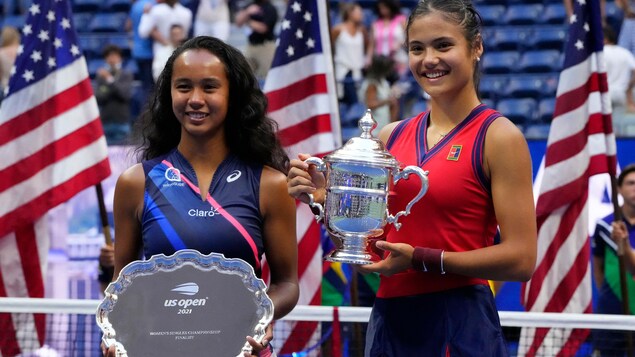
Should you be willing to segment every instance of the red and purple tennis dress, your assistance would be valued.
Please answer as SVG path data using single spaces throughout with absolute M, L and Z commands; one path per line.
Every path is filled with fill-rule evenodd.
M 502 115 L 480 104 L 462 121 L 433 147 L 428 147 L 426 139 L 430 113 L 426 112 L 397 124 L 387 143 L 386 148 L 403 166 L 416 165 L 428 171 L 429 189 L 425 196 L 412 207 L 411 214 L 401 218 L 401 230 L 392 229 L 385 234 L 387 241 L 457 252 L 477 249 L 495 244 L 497 240 L 497 225 L 490 189 L 490 183 L 482 168 L 485 137 L 489 125 Z M 389 277 L 382 276 L 367 335 L 366 356 L 507 356 L 494 300 L 486 280 L 451 274 L 426 273 L 411 269 Z M 414 174 L 408 179 L 397 182 L 389 199 L 389 210 L 394 214 L 403 209 L 419 191 L 421 181 Z

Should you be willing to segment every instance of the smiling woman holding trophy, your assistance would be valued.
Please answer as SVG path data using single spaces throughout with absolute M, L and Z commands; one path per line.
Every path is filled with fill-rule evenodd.
M 161 317 L 165 326 L 158 326 L 140 336 L 151 343 L 137 347 L 140 352 L 131 355 L 168 356 L 161 343 L 168 349 L 180 344 L 184 349 L 171 355 L 231 355 L 218 350 L 228 343 L 224 336 L 231 334 L 233 319 L 238 326 L 241 309 L 235 306 L 241 297 L 231 294 L 230 278 L 237 276 L 231 283 L 240 286 L 245 284 L 257 302 L 255 309 L 261 310 L 263 291 L 253 285 L 265 284 L 258 280 L 264 253 L 271 273 L 271 281 L 266 293 L 275 308 L 268 319 L 280 318 L 292 310 L 298 300 L 297 255 L 294 201 L 287 195 L 285 174 L 288 168 L 288 159 L 275 135 L 275 122 L 265 116 L 267 102 L 247 61 L 239 51 L 215 38 L 202 36 L 190 40 L 176 50 L 169 59 L 158 81 L 155 95 L 141 119 L 142 144 L 139 148 L 143 161 L 124 172 L 117 181 L 114 200 L 115 243 L 115 277 L 120 276 L 105 292 L 111 296 L 134 287 L 129 277 L 136 277 L 140 285 L 148 276 L 144 270 L 169 274 L 182 262 L 225 272 L 227 277 L 215 278 L 219 283 L 201 294 L 208 279 L 190 282 L 187 273 L 178 283 L 165 284 L 160 280 L 148 285 L 147 298 L 162 295 L 157 311 L 150 318 Z M 235 356 L 246 342 L 252 355 L 270 356 L 272 333 L 270 324 L 259 339 L 238 335 L 238 348 L 230 352 Z M 120 305 L 128 290 L 120 297 L 114 298 L 97 314 L 116 313 L 110 305 Z M 217 350 L 210 343 L 192 353 L 188 346 L 205 338 L 217 344 Z M 210 323 L 204 326 L 175 325 L 183 317 Z M 133 311 L 128 318 L 133 325 L 138 318 Z M 211 294 L 223 296 L 223 301 L 212 301 Z M 143 299 L 138 306 L 139 312 L 148 305 Z M 108 356 L 114 356 L 116 347 L 110 346 Z M 218 315 L 206 314 L 203 309 L 215 310 Z M 143 256 L 149 261 L 138 263 L 139 256 Z M 226 323 L 226 330 L 215 327 Z M 103 326 L 110 321 L 102 319 Z M 115 332 L 109 338 L 119 337 Z
M 380 272 L 380 284 L 367 331 L 365 356 L 415 356 L 423 354 L 433 356 L 507 356 L 506 346 L 488 280 L 509 281 L 527 281 L 532 275 L 536 258 L 536 222 L 532 189 L 531 158 L 523 135 L 513 123 L 496 111 L 482 104 L 477 93 L 480 58 L 483 54 L 480 17 L 469 0 L 422 0 L 413 9 L 407 23 L 407 46 L 410 70 L 422 89 L 430 95 L 430 109 L 412 118 L 389 124 L 380 131 L 378 138 L 401 165 L 416 166 L 427 172 L 428 191 L 399 219 L 400 227 L 387 225 L 374 246 L 380 255 L 370 264 L 355 265 L 360 272 Z M 325 203 L 325 216 L 337 211 L 343 205 L 330 198 L 342 191 L 330 173 L 325 176 L 319 162 L 309 160 L 310 155 L 302 154 L 291 162 L 287 186 L 290 195 L 305 202 Z M 421 191 L 423 181 L 411 175 L 408 179 L 393 182 L 389 189 L 387 209 L 391 212 L 406 211 L 412 201 Z M 342 238 L 334 234 L 337 244 Z

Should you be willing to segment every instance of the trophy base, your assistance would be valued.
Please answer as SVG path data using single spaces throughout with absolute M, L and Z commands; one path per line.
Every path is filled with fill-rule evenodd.
M 338 262 L 343 263 L 363 265 L 372 264 L 371 255 L 367 253 L 359 252 L 347 252 L 335 249 L 328 254 L 324 259 L 325 260 L 331 262 Z

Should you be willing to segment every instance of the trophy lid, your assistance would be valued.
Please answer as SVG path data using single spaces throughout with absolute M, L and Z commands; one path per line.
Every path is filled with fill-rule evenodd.
M 326 156 L 325 160 L 331 162 L 338 162 L 342 161 L 351 162 L 358 162 L 374 166 L 399 167 L 399 162 L 385 148 L 384 144 L 378 139 L 373 137 L 371 131 L 377 127 L 377 123 L 373 118 L 371 110 L 368 108 L 363 117 L 359 120 L 358 125 L 362 132 L 360 136 L 351 138 L 343 147 Z

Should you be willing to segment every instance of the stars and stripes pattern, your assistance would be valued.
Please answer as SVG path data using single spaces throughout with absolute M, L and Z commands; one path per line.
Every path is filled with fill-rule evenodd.
M 44 297 L 43 275 L 45 271 L 48 248 L 48 236 L 43 216 L 48 210 L 66 201 L 82 190 L 98 183 L 110 174 L 107 148 L 84 57 L 77 43 L 77 36 L 73 27 L 69 0 L 34 0 L 30 7 L 22 33 L 22 40 L 0 110 L 0 166 L 0 216 L 0 297 Z M 22 318 L 3 313 L 0 317 L 1 334 L 0 341 L 0 357 L 12 356 L 39 347 L 44 341 L 44 315 L 33 314 Z
M 611 119 L 611 110 L 603 51 L 603 37 L 599 0 L 577 0 L 570 21 L 563 66 L 558 85 L 554 118 L 551 124 L 544 161 L 544 172 L 537 201 L 538 247 L 537 265 L 532 279 L 522 287 L 522 300 L 528 312 L 590 313 L 592 309 L 589 231 L 587 203 L 590 177 L 604 172 L 615 176 L 616 160 L 616 148 Z M 526 328 L 522 330 L 519 352 L 519 356 L 570 356 L 575 354 L 581 344 L 589 334 L 589 330 L 573 329 Z
M 330 152 L 341 145 L 338 108 L 333 73 L 326 1 L 314 0 L 290 0 L 286 12 L 281 24 L 280 33 L 272 66 L 265 80 L 264 89 L 269 101 L 269 116 L 276 120 L 279 125 L 279 135 L 290 157 L 295 159 L 300 152 L 320 156 Z M 320 305 L 321 301 L 320 289 L 322 278 L 322 253 L 320 243 L 320 228 L 307 204 L 297 203 L 297 230 L 299 258 L 300 299 L 298 305 Z M 319 339 L 319 322 L 293 322 L 291 328 L 277 328 L 284 323 L 278 322 L 276 327 L 274 343 L 280 355 L 305 350 Z

